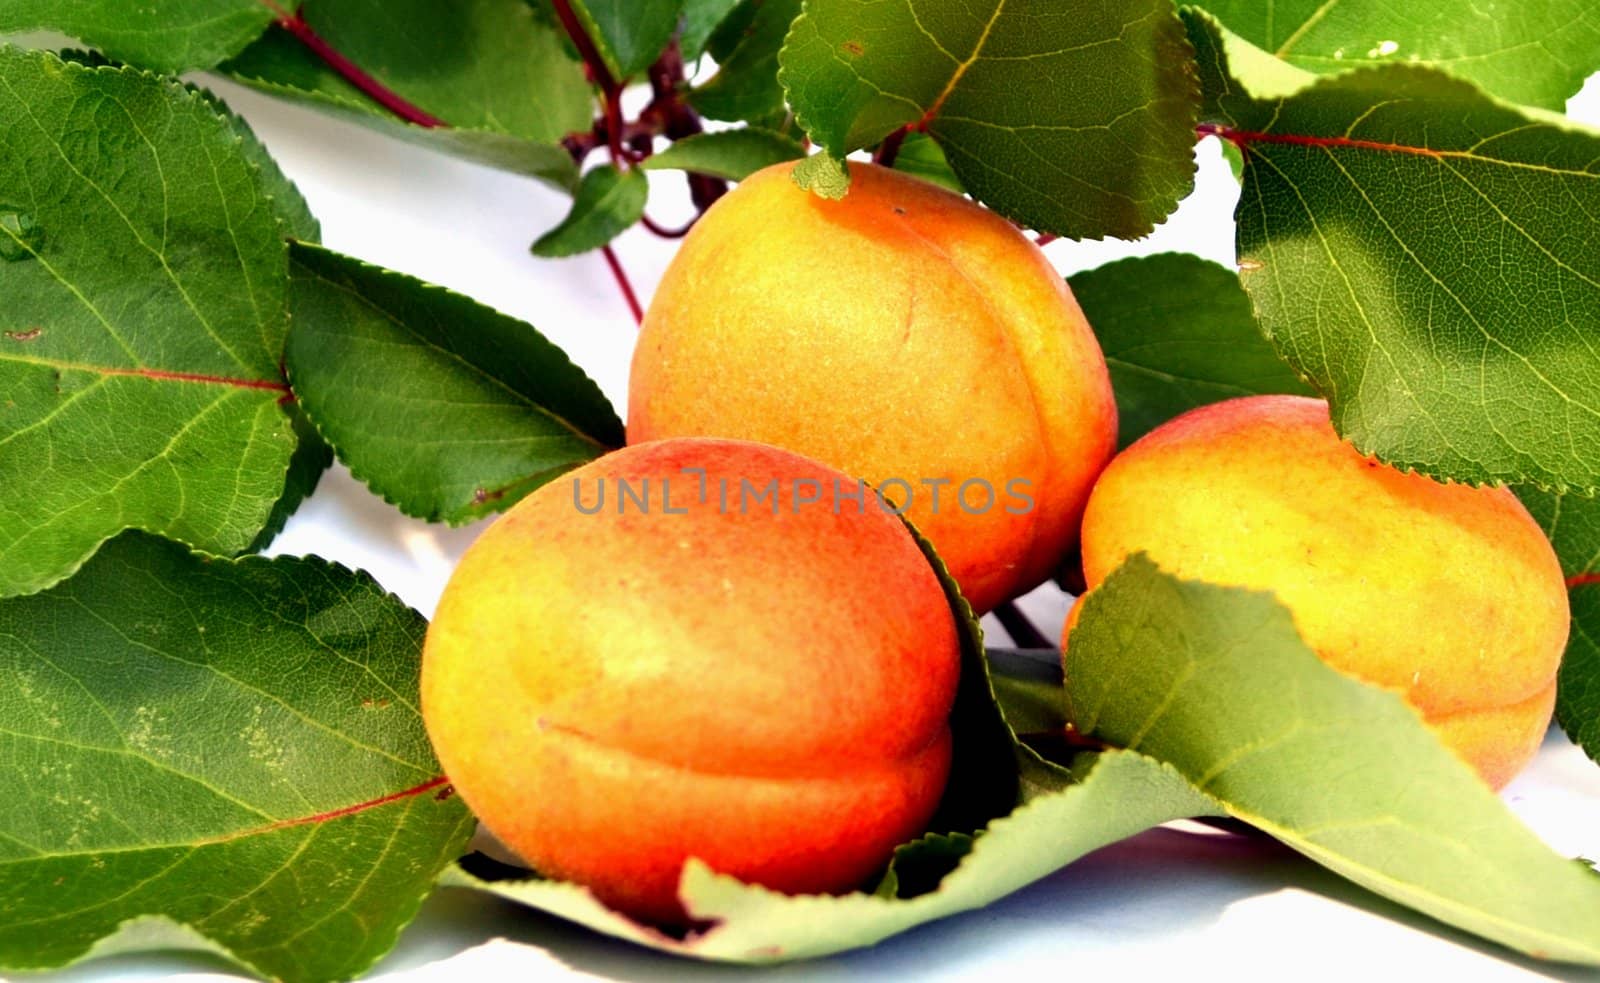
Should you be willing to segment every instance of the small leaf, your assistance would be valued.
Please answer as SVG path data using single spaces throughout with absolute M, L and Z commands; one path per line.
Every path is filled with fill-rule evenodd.
M 739 4 L 741 0 L 683 0 L 683 26 L 680 36 L 680 49 L 685 61 L 692 61 L 700 57 L 713 33 Z
M 647 68 L 665 49 L 678 25 L 680 14 L 685 6 L 683 0 L 571 0 L 573 9 L 616 79 L 623 80 Z
M 1600 363 L 1592 343 L 1600 327 L 1600 251 L 1593 249 L 1593 216 L 1600 215 L 1600 135 L 1556 117 L 1499 103 L 1460 81 L 1428 68 L 1394 65 L 1319 79 L 1263 54 L 1191 10 L 1189 17 L 1206 87 L 1208 127 L 1241 147 L 1246 157 L 1237 236 L 1242 274 L 1264 329 L 1293 368 L 1329 399 L 1336 428 L 1362 451 L 1404 468 L 1474 483 L 1525 483 L 1590 492 L 1600 485 Z
M 913 133 L 906 136 L 893 162 L 894 169 L 922 178 L 958 194 L 966 194 L 965 189 L 951 168 L 943 151 L 935 140 L 925 134 Z
M 568 257 L 600 248 L 638 222 L 644 211 L 649 192 L 648 179 L 638 170 L 621 171 L 611 164 L 594 167 L 583 174 L 571 210 L 561 222 L 533 243 L 531 250 L 535 255 L 548 258 Z
M 644 170 L 677 169 L 738 181 L 765 167 L 805 156 L 805 151 L 799 143 L 777 132 L 753 127 L 735 129 L 699 134 L 674 142 L 666 149 L 646 159 L 640 166 Z
M 848 0 L 809 0 L 782 49 L 780 77 L 798 119 L 815 142 L 837 158 L 874 145 L 902 126 L 926 132 L 938 141 L 962 185 L 994 210 L 1033 228 L 1076 238 L 1143 235 L 1174 209 L 1193 182 L 1193 128 L 1198 100 L 1189 46 L 1170 0 L 1134 0 L 1117 4 L 1063 5 L 1045 0 L 1009 4 L 1002 0 L 950 6 L 933 15 L 907 0 L 863 4 Z
M 713 54 L 717 55 L 718 73 L 690 94 L 690 103 L 707 117 L 720 120 L 753 122 L 784 111 L 784 90 L 779 81 L 779 52 L 792 23 L 801 13 L 802 0 L 747 0 L 741 6 L 743 13 L 735 11 L 718 31 L 719 38 L 725 31 L 737 41 L 725 53 L 717 51 L 713 39 Z
M 286 328 L 287 226 L 316 232 L 302 201 L 237 119 L 219 117 L 206 95 L 133 69 L 86 68 L 45 53 L 0 49 L 0 117 L 9 120 L 0 159 L 0 410 L 0 487 L 6 488 L 6 507 L 0 510 L 0 596 L 38 591 L 71 573 L 101 542 L 128 528 L 144 528 L 217 553 L 236 553 L 254 542 L 281 496 L 296 438 L 283 402 L 289 391 L 279 367 Z
M 1514 489 L 1555 546 L 1567 580 L 1571 613 L 1570 634 L 1559 677 L 1556 716 L 1563 730 L 1594 760 L 1600 763 L 1600 499 L 1543 491 L 1529 485 Z
M 848 193 L 850 181 L 846 162 L 822 151 L 805 158 L 792 171 L 791 177 L 796 185 L 825 199 L 840 200 Z
M 447 797 L 416 707 L 423 620 L 363 576 L 315 559 L 229 560 L 196 556 L 167 541 L 132 533 L 109 544 L 72 579 L 42 594 L 0 602 L 0 769 L 9 790 L 0 807 L 0 911 L 0 969 L 33 970 L 59 967 L 108 948 L 209 947 L 266 977 L 295 981 L 353 979 L 383 955 L 416 912 L 438 872 L 460 854 L 473 822 L 458 800 Z
M 1121 446 L 1127 445 L 1148 431 L 1194 407 L 1239 396 L 1268 393 L 1314 394 L 1279 358 L 1259 328 L 1238 277 L 1222 266 L 1185 254 L 1172 253 L 1124 260 L 1073 276 L 1068 280 L 1104 351 L 1117 400 Z
M 47 30 L 63 33 L 100 49 L 115 60 L 169 74 L 211 67 L 248 46 L 275 18 L 272 8 L 258 0 L 164 0 L 160 3 L 131 3 L 126 0 L 8 0 L 0 6 L 0 34 Z
M 1589 0 L 1546 0 L 1487 6 L 1448 0 L 1409 0 L 1401 14 L 1386 0 L 1345 0 L 1336 4 L 1320 0 L 1281 0 L 1263 5 L 1258 0 L 1198 0 L 1198 4 L 1243 38 L 1301 68 L 1326 74 L 1377 64 L 1404 62 L 1436 66 L 1511 101 L 1561 111 L 1591 72 L 1600 68 L 1600 13 Z
M 448 127 L 430 128 L 407 124 L 363 94 L 286 31 L 276 27 L 219 70 L 237 82 L 353 120 L 409 142 L 539 179 L 567 191 L 575 184 L 578 170 L 560 140 L 569 134 L 591 128 L 594 96 L 580 65 L 568 51 L 558 28 L 536 16 L 526 0 L 455 0 L 449 4 L 427 0 L 311 0 L 302 14 L 323 38 L 409 102 L 445 122 Z
M 1298 638 L 1290 613 L 1270 595 L 1172 578 L 1138 554 L 1087 595 L 1065 653 L 1069 714 L 1078 731 L 1170 764 L 1229 812 L 1360 885 L 1456 927 L 1540 958 L 1600 966 L 1600 882 L 1551 850 L 1516 818 L 1472 770 L 1444 746 L 1399 696 L 1353 680 L 1326 665 Z
M 292 328 L 287 349 L 288 371 L 304 409 L 355 476 L 406 513 L 432 521 L 464 522 L 506 509 L 536 487 L 624 442 L 623 426 L 597 386 L 556 347 L 528 325 L 438 287 L 316 247 L 296 244 L 293 251 Z

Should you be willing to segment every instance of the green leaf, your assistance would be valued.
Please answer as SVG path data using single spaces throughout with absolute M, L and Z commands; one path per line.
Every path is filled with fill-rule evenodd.
M 548 258 L 569 257 L 600 248 L 638 222 L 643 214 L 649 193 L 648 181 L 643 172 L 635 169 L 622 171 L 613 165 L 605 164 L 585 172 L 579 184 L 571 210 L 563 220 L 533 243 L 531 250 L 535 255 Z
M 287 226 L 304 224 L 304 204 L 238 122 L 217 116 L 205 95 L 136 70 L 82 67 L 43 53 L 0 48 L 0 117 L 11 121 L 0 138 L 0 428 L 0 487 L 6 488 L 6 507 L 0 510 L 0 596 L 38 591 L 71 573 L 100 543 L 127 528 L 142 528 L 218 553 L 236 553 L 253 543 L 282 494 L 295 440 L 279 365 L 286 328 Z
M 1124 3 L 1063 5 L 1045 0 L 1010 3 L 1000 0 L 921 9 L 908 0 L 863 4 L 847 0 L 810 0 L 783 48 L 781 79 L 797 117 L 812 139 L 837 158 L 876 144 L 904 125 L 925 131 L 938 141 L 960 181 L 979 201 L 1032 228 L 1077 238 L 1144 235 L 1171 211 L 1192 186 L 1196 98 L 1190 48 L 1170 0 L 1130 0 Z
M 623 80 L 649 67 L 666 47 L 677 27 L 684 4 L 683 0 L 572 0 L 572 8 L 616 79 Z
M 0 5 L 0 33 L 48 30 L 66 34 L 102 50 L 114 60 L 169 74 L 210 67 L 235 54 L 260 35 L 276 16 L 270 7 L 258 0 L 163 0 L 159 3 L 131 3 L 126 0 L 8 0 Z
M 1360 885 L 1459 928 L 1537 957 L 1600 966 L 1600 881 L 1552 851 L 1520 822 L 1468 767 L 1441 744 L 1399 696 L 1350 679 L 1324 664 L 1297 636 L 1290 613 L 1270 595 L 1168 577 L 1139 554 L 1087 595 L 1064 656 L 1070 717 L 1079 731 L 1168 763 L 1229 812 Z
M 1238 236 L 1241 270 L 1264 329 L 1289 363 L 1331 401 L 1335 426 L 1361 450 L 1401 467 L 1475 483 L 1500 481 L 1593 491 L 1600 480 L 1600 364 L 1592 340 L 1600 330 L 1600 252 L 1593 248 L 1592 223 L 1600 211 L 1600 135 L 1550 115 L 1509 106 L 1435 70 L 1405 66 L 1377 68 L 1316 80 L 1224 33 L 1202 14 L 1190 13 L 1213 128 L 1246 151 Z
M 1558 681 L 1556 716 L 1563 729 L 1594 760 L 1600 763 L 1600 500 L 1569 493 L 1554 493 L 1527 486 L 1514 489 L 1549 537 L 1559 557 L 1568 583 L 1571 614 L 1571 630 Z
M 925 134 L 911 133 L 906 136 L 893 162 L 894 169 L 922 178 L 958 194 L 966 194 L 965 189 L 951 168 L 943 151 L 935 140 Z
M 1196 0 L 1231 30 L 1255 45 L 1309 71 L 1331 73 L 1382 63 L 1420 63 L 1446 70 L 1510 101 L 1561 111 L 1591 72 L 1600 68 L 1600 11 L 1588 0 L 1528 0 L 1513 4 L 1481 5 L 1449 0 L 1411 0 L 1400 9 L 1385 0 L 1278 0 L 1263 5 L 1259 0 Z
M 1095 331 L 1107 360 L 1118 405 L 1120 446 L 1125 446 L 1152 429 L 1194 407 L 1235 397 L 1266 393 L 1313 394 L 1277 355 L 1260 330 L 1238 276 L 1219 265 L 1188 254 L 1171 253 L 1119 261 L 1069 278 L 1069 284 Z
M 683 27 L 679 36 L 680 48 L 684 61 L 693 61 L 701 55 L 713 33 L 739 4 L 741 0 L 683 0 Z
M 309 419 L 296 403 L 290 403 L 289 409 L 296 440 L 296 448 L 289 462 L 284 491 L 275 505 L 265 525 L 253 543 L 242 552 L 247 553 L 265 552 L 285 527 L 289 519 L 314 492 L 323 474 L 333 464 L 334 452 L 322 439 Z
M 826 199 L 835 200 L 843 199 L 848 192 L 850 180 L 846 161 L 835 158 L 824 150 L 804 158 L 792 171 L 791 178 L 800 188 L 810 191 Z
M 639 167 L 646 170 L 672 169 L 688 171 L 738 181 L 765 167 L 805 156 L 805 151 L 799 143 L 777 132 L 753 127 L 735 129 L 699 134 L 674 142 L 668 148 L 646 159 Z
M 717 56 L 718 73 L 690 94 L 690 103 L 708 118 L 732 121 L 756 121 L 784 111 L 784 90 L 779 81 L 779 52 L 792 23 L 801 14 L 802 0 L 747 0 L 741 6 L 743 13 L 736 11 L 718 31 L 719 38 L 725 30 L 735 41 L 724 53 L 717 50 L 716 38 L 712 42 L 712 52 Z
M 108 949 L 195 946 L 216 949 L 263 976 L 294 982 L 356 977 L 389 949 L 444 867 L 459 855 L 473 824 L 458 800 L 447 798 L 416 707 L 423 620 L 364 576 L 315 559 L 225 560 L 194 555 L 167 541 L 132 533 L 109 544 L 72 579 L 42 594 L 0 602 L 0 770 L 10 790 L 0 805 L 0 968 L 19 970 L 56 968 Z
M 972 842 L 970 850 L 933 890 L 908 899 L 859 892 L 843 896 L 788 896 L 740 883 L 693 860 L 685 869 L 681 892 L 691 913 L 715 924 L 708 930 L 680 942 L 629 920 L 600 905 L 585 889 L 568 883 L 541 880 L 488 882 L 455 868 L 444 874 L 443 885 L 483 890 L 650 948 L 703 959 L 741 963 L 768 963 L 820 956 L 867 946 L 924 923 L 988 904 L 1097 849 L 1164 822 L 1193 815 L 1209 807 L 1176 773 L 1136 753 L 1112 752 L 1100 756 L 1082 782 L 1033 800 L 994 822 Z M 932 859 L 901 854 L 897 867 Z M 908 879 L 902 870 L 890 884 Z
M 296 244 L 293 251 L 292 327 L 287 348 L 287 368 L 303 408 L 354 475 L 407 514 L 433 521 L 463 522 L 506 509 L 536 487 L 624 442 L 623 426 L 597 386 L 556 347 L 528 325 L 438 287 L 316 247 Z
M 558 29 L 536 16 L 525 0 L 457 0 L 446 5 L 429 0 L 309 0 L 302 14 L 322 37 L 407 101 L 448 124 L 448 128 L 430 128 L 404 123 L 346 81 L 285 30 L 276 27 L 219 70 L 235 80 L 270 94 L 308 104 L 426 147 L 546 181 L 568 190 L 577 180 L 576 164 L 559 142 L 569 134 L 591 128 L 594 96 L 580 65 L 568 51 Z

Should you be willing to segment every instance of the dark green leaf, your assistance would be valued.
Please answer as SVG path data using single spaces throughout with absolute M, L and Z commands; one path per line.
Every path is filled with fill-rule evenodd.
M 1596 761 L 1600 763 L 1600 500 L 1569 493 L 1553 493 L 1526 486 L 1514 489 L 1549 537 L 1561 561 L 1568 582 L 1571 611 L 1571 631 L 1559 678 L 1556 716 L 1564 731 Z
M 690 100 L 697 109 L 710 118 L 733 121 L 756 121 L 784 110 L 784 90 L 778 79 L 779 53 L 791 24 L 801 13 L 802 0 L 746 0 L 744 17 L 737 11 L 728 18 L 729 24 L 718 32 L 719 38 L 729 26 L 741 28 L 728 34 L 735 41 L 725 54 L 717 52 L 714 40 L 712 49 L 718 60 L 718 72 L 712 79 L 692 92 Z
M 894 169 L 919 177 L 959 194 L 965 194 L 965 190 L 951 168 L 943 151 L 935 140 L 925 134 L 913 133 L 906 136 L 893 163 Z
M 296 448 L 289 462 L 284 491 L 272 511 L 265 525 L 253 543 L 243 553 L 263 553 L 283 530 L 289 519 L 314 492 L 323 474 L 334 461 L 333 450 L 323 441 L 310 421 L 296 403 L 290 403 L 289 410 L 296 438 Z
M 1593 226 L 1600 213 L 1600 136 L 1554 117 L 1509 106 L 1435 70 L 1396 65 L 1318 79 L 1254 49 L 1190 12 L 1214 128 L 1246 150 L 1238 236 L 1241 270 L 1264 329 L 1289 363 L 1331 401 L 1335 426 L 1361 450 L 1401 467 L 1476 483 L 1499 481 L 1590 491 L 1600 486 L 1600 363 L 1593 340 L 1600 332 L 1600 251 L 1594 248 Z
M 152 70 L 175 74 L 187 70 L 208 68 L 243 49 L 275 19 L 274 11 L 260 0 L 163 0 L 159 3 L 135 3 L 128 0 L 7 0 L 0 4 L 0 34 L 46 29 L 66 34 L 98 48 L 114 59 Z
M 616 79 L 625 79 L 647 68 L 664 50 L 677 27 L 684 4 L 683 0 L 572 0 L 572 7 Z
M 459 855 L 473 824 L 458 800 L 447 798 L 416 707 L 423 620 L 363 576 L 312 558 L 232 561 L 195 556 L 169 542 L 131 533 L 109 544 L 72 579 L 42 594 L 0 602 L 0 769 L 9 790 L 0 806 L 0 968 L 41 969 L 66 965 L 102 948 L 214 947 L 263 976 L 295 982 L 355 978 L 390 948 L 444 867 Z
M 1173 253 L 1122 260 L 1069 278 L 1069 284 L 1095 331 L 1107 360 L 1118 405 L 1120 446 L 1126 446 L 1151 429 L 1194 407 L 1235 397 L 1263 393 L 1313 394 L 1277 355 L 1259 329 L 1238 276 L 1223 267 L 1191 255 Z
M 293 325 L 287 348 L 287 366 L 301 405 L 353 474 L 409 515 L 457 523 L 501 511 L 544 482 L 623 443 L 623 426 L 599 389 L 561 351 L 528 325 L 445 290 L 313 246 L 295 245 L 291 299 Z
M 1516 3 L 1482 5 L 1451 0 L 1410 0 L 1400 8 L 1384 0 L 1276 0 L 1264 4 L 1257 0 L 1197 0 L 1233 32 L 1297 66 L 1316 72 L 1336 72 L 1379 63 L 1418 62 L 1447 70 L 1509 100 L 1561 111 L 1590 73 L 1600 68 L 1600 11 L 1588 0 L 1526 0 Z
M 448 124 L 448 128 L 426 128 L 405 123 L 354 88 L 286 31 L 276 27 L 219 70 L 232 78 L 273 95 L 304 102 L 418 144 L 570 188 L 576 180 L 576 167 L 560 139 L 591 127 L 594 97 L 578 62 L 570 55 L 557 28 L 536 16 L 525 0 L 460 0 L 446 4 L 428 0 L 310 0 L 303 16 L 325 39 L 406 100 Z
M 1170 0 L 1064 5 L 1045 0 L 1009 4 L 1002 0 L 920 9 L 907 0 L 862 4 L 847 0 L 810 0 L 783 48 L 781 79 L 798 119 L 814 140 L 836 157 L 876 144 L 902 125 L 923 129 L 938 141 L 961 183 L 981 202 L 1035 229 L 1076 237 L 1141 236 L 1173 210 L 1192 185 L 1196 94 L 1189 47 Z
M 286 226 L 304 224 L 304 205 L 238 123 L 218 116 L 206 98 L 178 83 L 138 72 L 67 64 L 47 53 L 0 49 L 0 119 L 11 120 L 0 135 L 0 432 L 0 481 L 8 503 L 0 513 L 0 596 L 38 591 L 69 574 L 106 539 L 127 528 L 143 528 L 219 553 L 236 553 L 254 542 L 282 493 L 296 438 L 282 402 L 288 391 L 279 368 L 286 325 Z
M 640 170 L 622 171 L 607 163 L 585 172 L 579 184 L 571 210 L 563 220 L 533 243 L 531 250 L 535 255 L 550 258 L 569 257 L 600 248 L 638 222 L 644 211 L 649 192 L 648 179 Z
M 1079 731 L 1168 763 L 1234 815 L 1357 883 L 1459 928 L 1538 957 L 1600 966 L 1600 882 L 1540 842 L 1460 759 L 1443 746 L 1399 696 L 1352 680 L 1326 665 L 1299 639 L 1289 611 L 1267 594 L 1184 581 L 1165 575 L 1140 554 L 1089 593 L 1065 652 L 1069 715 Z
M 711 35 L 739 4 L 740 0 L 683 0 L 683 26 L 680 36 L 680 49 L 685 61 L 693 61 L 702 54 Z
M 750 127 L 694 135 L 675 142 L 665 150 L 646 159 L 640 166 L 645 169 L 679 169 L 738 181 L 765 167 L 804 156 L 805 152 L 799 143 L 777 132 Z

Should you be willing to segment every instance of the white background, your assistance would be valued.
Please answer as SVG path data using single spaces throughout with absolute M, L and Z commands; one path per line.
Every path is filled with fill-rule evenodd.
M 1267 980 L 1425 977 L 1440 980 L 1600 979 L 1600 972 L 1586 973 L 1520 959 L 1375 898 L 1266 840 L 1159 829 L 1101 851 L 982 911 L 935 923 L 863 951 L 765 972 L 781 979 L 978 978 L 1163 978 Z M 635 327 L 598 253 L 559 262 L 533 258 L 528 243 L 563 216 L 570 200 L 530 181 L 442 156 L 219 82 L 214 87 L 246 117 L 320 217 L 327 246 L 455 289 L 532 323 L 571 354 L 622 409 Z M 487 897 L 452 890 L 436 895 L 373 976 L 416 981 L 727 978 L 751 971 L 693 963 L 643 950 Z M 335 467 L 273 548 L 284 554 L 317 553 L 365 570 L 422 612 L 430 614 L 454 562 L 482 526 L 452 530 L 406 519 Z M 1552 737 L 1534 766 L 1505 792 L 1509 804 L 1560 852 L 1600 858 L 1600 771 L 1559 735 Z M 1232 264 L 1232 209 L 1239 192 L 1211 139 L 1199 147 L 1200 188 L 1154 236 L 1138 243 L 1054 243 L 1046 251 L 1065 274 L 1125 256 L 1181 249 Z M 58 979 L 219 979 L 226 967 L 203 958 L 155 956 L 106 959 L 54 976 Z M 618 252 L 645 302 L 675 246 L 635 229 L 618 240 Z M 651 214 L 669 225 L 688 215 L 680 176 L 656 174 Z M 1058 634 L 1068 600 L 1045 587 L 1024 602 L 1045 632 Z M 1599 75 L 1569 107 L 1574 115 L 1600 124 Z

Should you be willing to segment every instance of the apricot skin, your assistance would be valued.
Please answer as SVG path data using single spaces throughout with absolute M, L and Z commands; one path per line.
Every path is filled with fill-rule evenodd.
M 648 922 L 683 923 L 677 888 L 684 861 L 696 856 L 715 870 L 792 894 L 853 890 L 885 865 L 895 846 L 922 832 L 943 793 L 951 758 L 950 713 L 961 669 L 954 616 L 934 572 L 902 521 L 875 506 L 796 503 L 794 480 L 856 481 L 787 451 L 738 441 L 686 439 L 638 445 L 607 456 L 529 495 L 477 539 L 453 574 L 427 636 L 422 673 L 422 712 L 439 758 L 457 791 L 492 832 L 542 874 L 587 885 L 610 906 Z M 718 481 L 780 482 L 779 508 L 719 506 Z M 650 478 L 651 512 L 617 514 L 616 480 L 639 486 Z M 573 496 L 593 508 L 599 480 L 607 482 L 605 508 L 592 516 L 577 511 Z M 671 484 L 672 515 L 663 510 L 660 479 Z M 707 499 L 699 500 L 700 478 L 681 469 L 705 468 Z
M 1290 610 L 1303 639 L 1324 661 L 1348 674 L 1402 694 L 1452 748 L 1498 790 L 1532 759 L 1548 727 L 1570 620 L 1563 575 L 1551 545 L 1515 496 L 1507 489 L 1443 483 L 1369 460 L 1335 434 L 1323 401 L 1285 395 L 1233 399 L 1189 412 L 1145 436 L 1112 461 L 1089 498 L 1082 535 L 1086 581 L 1092 590 L 1132 552 L 1143 551 L 1167 571 L 1189 578 L 1273 591 Z
M 851 189 L 842 201 L 827 201 L 793 185 L 790 163 L 759 171 L 718 202 L 695 226 L 666 272 L 646 316 L 631 370 L 629 442 L 696 435 L 742 438 L 788 447 L 877 484 L 896 477 L 914 486 L 909 517 L 933 542 L 974 608 L 981 612 L 1044 581 L 1073 545 L 1088 488 L 1115 448 L 1116 412 L 1103 353 L 1064 281 L 1034 244 L 1002 218 L 934 185 L 873 165 L 853 162 Z M 968 479 L 983 479 L 997 492 L 995 505 L 982 514 L 968 514 L 954 500 Z M 1012 479 L 1022 480 L 1033 507 L 1005 494 Z M 947 478 L 936 514 L 930 484 Z M 982 485 L 970 487 L 969 505 L 983 508 Z

